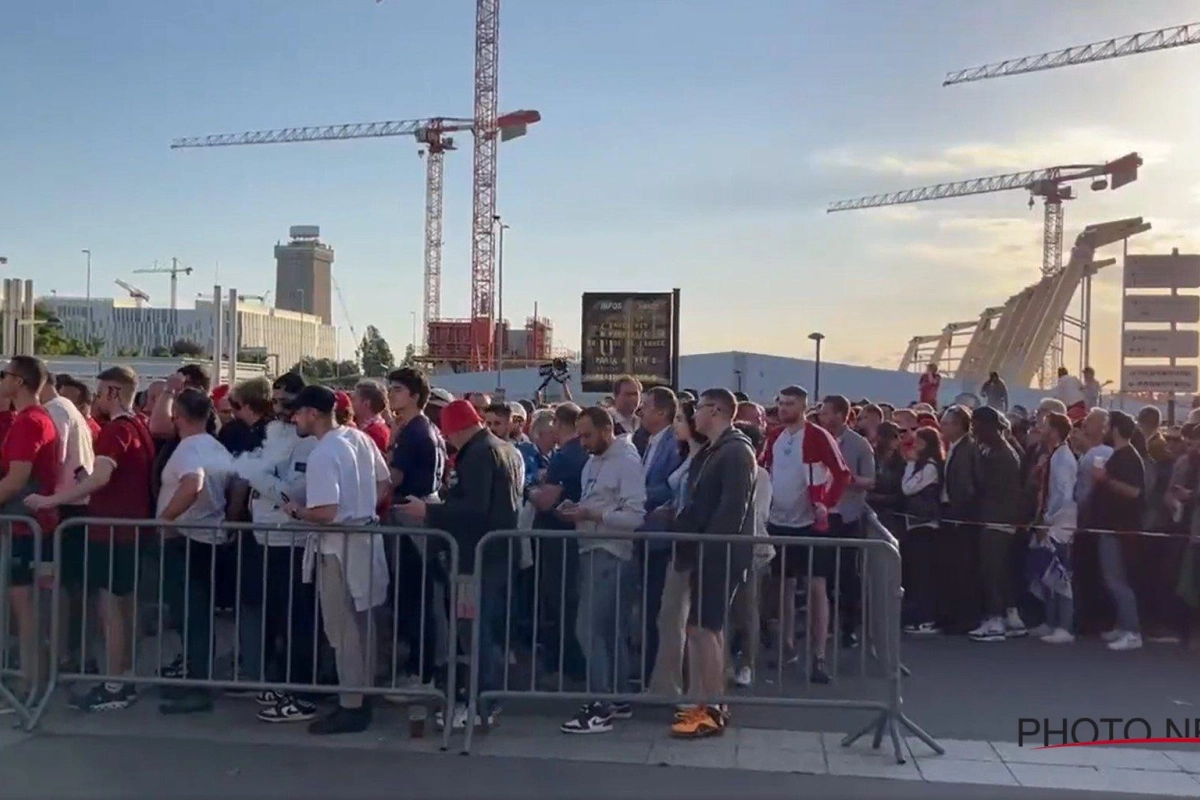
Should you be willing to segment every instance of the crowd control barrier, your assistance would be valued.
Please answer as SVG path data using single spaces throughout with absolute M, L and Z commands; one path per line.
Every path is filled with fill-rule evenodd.
M 648 532 L 510 530 L 489 532 L 477 545 L 469 597 L 473 612 L 469 718 L 486 733 L 494 705 L 504 699 L 555 699 L 618 704 L 767 706 L 874 712 L 870 725 L 842 740 L 846 747 L 870 732 L 876 749 L 888 734 L 898 762 L 905 761 L 902 727 L 941 752 L 936 742 L 905 715 L 902 708 L 900 648 L 902 588 L 899 550 L 889 533 L 870 515 L 863 538 L 718 535 Z M 762 586 L 785 609 L 785 587 L 804 577 L 810 586 L 815 576 L 827 579 L 830 638 L 822 665 L 831 685 L 815 666 L 812 607 L 802 647 L 791 653 L 780 634 L 768 649 L 767 680 L 759 679 L 719 695 L 683 685 L 683 648 L 691 625 L 724 630 L 726 638 L 758 626 L 757 617 L 738 619 L 736 593 Z M 532 579 L 524 586 L 508 577 L 522 553 L 532 553 Z M 583 675 L 570 676 L 575 649 L 581 650 Z M 462 752 L 471 750 L 475 725 L 467 725 Z M 862 637 L 858 647 L 843 638 Z M 698 676 L 711 686 L 714 676 Z M 656 649 L 654 656 L 637 647 Z
M 40 528 L 34 518 L 18 515 L 0 515 L 0 711 L 15 714 L 22 726 L 29 727 L 33 710 L 47 684 L 48 643 L 43 634 L 44 604 L 38 587 L 49 588 L 50 575 L 51 538 L 40 534 Z
M 54 532 L 53 607 L 65 602 L 75 607 L 77 624 L 60 636 L 58 614 L 52 615 L 49 684 L 36 705 L 26 704 L 28 729 L 36 726 L 59 687 L 103 682 L 157 687 L 165 700 L 203 693 L 210 700 L 216 691 L 289 694 L 315 703 L 335 693 L 353 708 L 357 697 L 380 697 L 409 704 L 414 735 L 420 735 L 429 705 L 447 715 L 457 681 L 458 661 L 450 647 L 458 565 L 458 547 L 452 536 L 440 530 L 380 526 L 175 522 L 79 517 L 63 522 Z M 449 747 L 451 729 L 446 724 L 442 747 Z M 179 640 L 179 648 L 168 648 L 167 640 Z

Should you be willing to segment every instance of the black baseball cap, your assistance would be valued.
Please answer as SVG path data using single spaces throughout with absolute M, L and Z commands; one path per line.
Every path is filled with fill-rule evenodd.
M 311 408 L 322 414 L 332 414 L 336 404 L 336 395 L 331 389 L 318 385 L 310 385 L 303 388 L 292 400 L 289 405 L 292 411 L 298 411 L 305 408 Z

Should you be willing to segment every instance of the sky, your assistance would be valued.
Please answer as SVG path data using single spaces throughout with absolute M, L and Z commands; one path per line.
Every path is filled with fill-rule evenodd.
M 1200 46 L 943 89 L 946 71 L 1193 20 L 1194 4 L 1183 0 L 970 3 L 860 0 L 504 0 L 500 17 L 500 109 L 536 108 L 544 120 L 499 153 L 498 211 L 506 221 L 504 314 L 519 324 L 535 309 L 554 320 L 556 344 L 578 349 L 580 296 L 583 291 L 682 291 L 682 352 L 735 350 L 808 357 L 808 332 L 824 332 L 826 359 L 894 368 L 908 340 L 998 304 L 1039 277 L 1042 211 L 1018 191 L 843 214 L 824 213 L 831 200 L 1058 164 L 1103 162 L 1137 149 L 1146 161 L 1139 181 L 1116 192 L 1083 192 L 1066 209 L 1066 248 L 1085 224 L 1142 215 L 1155 229 L 1131 242 L 1130 252 L 1200 252 L 1200 161 L 1192 157 L 1200 123 Z M 186 301 L 218 283 L 252 295 L 274 288 L 272 247 L 295 224 L 316 224 L 337 253 L 334 271 L 347 305 L 334 311 L 348 352 L 349 329 L 377 325 L 399 355 L 410 340 L 422 284 L 424 169 L 413 140 L 393 139 L 173 151 L 167 145 L 178 136 L 330 123 L 472 115 L 474 4 L 468 0 L 210 0 L 200 4 L 155 0 L 59 0 L 53 3 L 11 3 L 0 20 L 0 249 L 10 276 L 34 278 L 38 293 L 84 294 L 86 247 L 93 252 L 93 295 L 119 293 L 113 279 L 130 280 L 167 305 L 168 277 L 131 273 L 176 256 L 197 271 L 179 282 Z M 469 305 L 470 145 L 446 158 L 443 316 L 466 317 Z M 1102 378 L 1117 371 L 1120 278 L 1114 267 L 1097 280 L 1092 357 Z

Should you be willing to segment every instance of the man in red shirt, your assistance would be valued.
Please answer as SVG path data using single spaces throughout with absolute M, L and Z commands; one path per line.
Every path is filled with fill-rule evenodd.
M 934 408 L 938 408 L 938 397 L 942 377 L 938 370 L 938 364 L 930 363 L 927 367 L 927 371 L 920 376 L 919 383 L 919 402 L 928 404 Z
M 357 385 L 351 399 L 354 418 L 358 421 L 358 426 L 376 445 L 386 458 L 389 451 L 391 435 L 390 427 L 383 417 L 387 404 L 387 398 L 380 386 L 375 381 L 363 381 Z
M 52 419 L 38 401 L 38 396 L 49 377 L 43 361 L 30 356 L 14 356 L 0 375 L 0 401 L 11 404 L 14 414 L 0 449 L 0 515 L 31 518 L 22 500 L 31 493 L 53 492 L 59 475 L 58 436 Z M 10 597 L 17 620 L 22 668 L 26 670 L 25 680 L 32 685 L 40 685 L 42 676 L 28 673 L 30 666 L 44 668 L 46 661 L 40 652 L 34 587 L 42 561 L 51 561 L 53 556 L 52 533 L 57 523 L 57 515 L 52 509 L 35 515 L 36 524 L 11 522 L 12 545 Z
M 133 411 L 133 397 L 137 390 L 137 374 L 128 367 L 111 367 L 98 375 L 94 408 L 109 419 L 96 442 L 93 473 L 74 485 L 61 487 L 55 493 L 29 495 L 24 503 L 34 510 L 53 509 L 88 498 L 87 516 L 114 519 L 146 520 L 155 517 L 150 495 L 150 480 L 154 467 L 154 440 L 144 419 Z M 89 525 L 86 531 L 66 531 L 63 540 L 63 580 L 69 586 L 98 592 L 99 617 L 103 626 L 107 675 L 123 675 L 129 672 L 133 632 L 129 627 L 138 557 L 139 527 L 132 525 Z M 132 683 L 102 683 L 72 703 L 81 711 L 110 711 L 127 707 L 135 698 Z

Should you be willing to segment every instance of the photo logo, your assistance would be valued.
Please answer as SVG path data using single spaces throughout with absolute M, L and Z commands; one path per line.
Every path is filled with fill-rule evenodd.
M 1018 746 L 1039 749 L 1048 749 L 1065 747 L 1194 743 L 1200 745 L 1200 718 L 1178 720 L 1167 718 L 1156 725 L 1144 718 L 1097 718 L 1081 717 L 1076 719 L 1022 718 L 1018 720 Z

